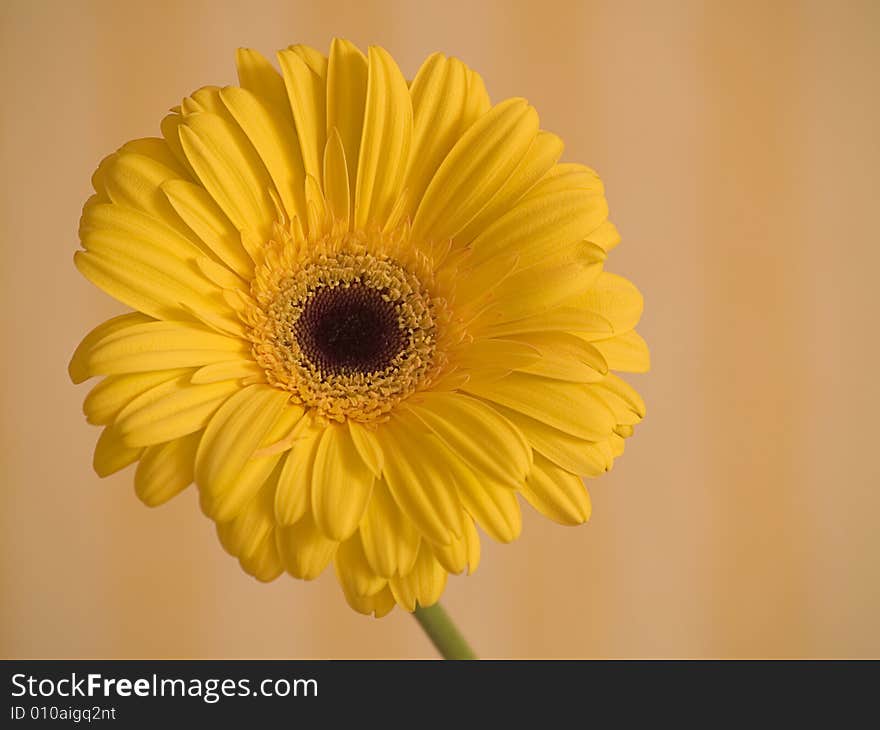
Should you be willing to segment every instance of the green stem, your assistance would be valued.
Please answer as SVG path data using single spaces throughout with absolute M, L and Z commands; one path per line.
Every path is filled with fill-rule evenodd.
M 478 658 L 439 602 L 432 606 L 426 607 L 417 606 L 413 615 L 445 660 L 474 660 Z

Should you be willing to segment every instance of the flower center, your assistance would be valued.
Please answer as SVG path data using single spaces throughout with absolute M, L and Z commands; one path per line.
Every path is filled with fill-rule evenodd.
M 401 400 L 431 383 L 446 362 L 443 348 L 437 348 L 449 318 L 446 300 L 432 296 L 433 273 L 428 260 L 405 244 L 406 230 L 398 234 L 346 232 L 301 241 L 289 235 L 269 244 L 264 260 L 258 265 L 250 288 L 254 305 L 247 318 L 254 357 L 271 385 L 290 391 L 292 400 L 312 409 L 320 417 L 340 421 L 351 419 L 363 422 L 383 417 Z
M 376 373 L 386 369 L 407 344 L 406 334 L 400 327 L 398 306 L 387 298 L 387 293 L 357 281 L 347 286 L 323 287 L 317 290 L 305 304 L 292 329 L 304 357 L 324 376 L 348 373 Z

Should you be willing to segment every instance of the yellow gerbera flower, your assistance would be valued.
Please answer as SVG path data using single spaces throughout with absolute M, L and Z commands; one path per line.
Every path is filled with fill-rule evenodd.
M 520 497 L 554 521 L 574 525 L 588 520 L 591 503 L 581 478 L 606 472 L 645 412 L 641 398 L 610 370 L 646 371 L 649 352 L 635 329 L 643 299 L 631 283 L 602 269 L 607 253 L 618 243 L 597 173 L 578 164 L 559 164 L 563 142 L 540 128 L 537 113 L 523 98 L 491 104 L 481 77 L 457 59 L 432 54 L 409 84 L 387 51 L 373 46 L 367 56 L 347 41 L 333 40 L 328 57 L 309 47 L 293 46 L 278 53 L 281 74 L 255 50 L 238 51 L 239 86 L 201 88 L 161 121 L 162 137 L 131 141 L 100 163 L 82 216 L 76 266 L 93 283 L 135 311 L 103 323 L 85 337 L 69 364 L 74 382 L 104 376 L 84 400 L 88 422 L 104 426 L 95 451 L 94 467 L 102 477 L 137 461 L 135 492 L 148 506 L 160 505 L 195 481 L 204 513 L 215 521 L 222 545 L 257 579 L 268 582 L 285 571 L 300 579 L 315 579 L 332 561 L 346 598 L 356 610 L 381 616 L 399 604 L 409 611 L 438 601 L 449 573 L 474 572 L 481 556 L 476 524 L 493 539 L 509 543 L 521 533 Z

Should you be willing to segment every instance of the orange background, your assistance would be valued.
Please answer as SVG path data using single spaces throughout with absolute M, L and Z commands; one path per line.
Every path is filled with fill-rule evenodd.
M 624 243 L 610 257 L 609 268 L 636 281 L 647 298 L 641 331 L 652 347 L 653 372 L 633 379 L 648 403 L 648 417 L 611 474 L 590 484 L 595 509 L 589 526 L 565 529 L 527 512 L 522 539 L 506 547 L 485 542 L 483 563 L 474 578 L 451 578 L 444 601 L 484 657 L 880 657 L 880 473 L 877 449 L 880 236 L 878 230 L 880 4 L 873 2 L 368 2 L 62 2 L 4 0 L 0 5 L 3 74 L 0 305 L 2 309 L 2 502 L 0 506 L 0 655 L 7 657 L 420 657 L 434 654 L 412 618 L 399 610 L 380 622 L 355 614 L 345 605 L 331 570 L 311 585 L 283 578 L 266 587 L 247 577 L 221 549 L 191 490 L 159 510 L 145 509 L 133 495 L 131 470 L 101 482 L 89 466 L 97 430 L 85 424 L 79 407 L 87 389 L 70 385 L 65 366 L 82 333 L 120 308 L 79 276 L 71 264 L 79 215 L 96 162 L 129 138 L 155 135 L 165 110 L 200 85 L 234 83 L 233 50 L 242 44 L 268 53 L 297 41 L 327 49 L 332 34 L 389 48 L 409 76 L 434 49 L 459 56 L 483 74 L 494 100 L 521 94 L 537 106 L 544 126 L 567 140 L 565 159 L 590 164 L 601 172 Z

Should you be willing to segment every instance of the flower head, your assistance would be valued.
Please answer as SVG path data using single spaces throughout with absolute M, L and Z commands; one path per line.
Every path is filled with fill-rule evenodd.
M 95 451 L 95 468 L 102 477 L 137 461 L 135 492 L 148 506 L 162 504 L 195 482 L 204 513 L 216 522 L 220 541 L 250 575 L 267 582 L 283 573 L 312 580 L 333 562 L 346 598 L 356 610 L 381 616 L 398 604 L 409 610 L 436 602 L 450 573 L 474 572 L 481 556 L 477 526 L 497 541 L 513 541 L 521 532 L 520 499 L 563 525 L 587 521 L 591 504 L 581 478 L 606 472 L 645 412 L 642 400 L 614 371 L 643 371 L 649 366 L 646 345 L 634 331 L 643 303 L 633 284 L 603 270 L 607 254 L 618 242 L 597 174 L 582 165 L 559 163 L 562 141 L 540 128 L 536 111 L 520 98 L 491 105 L 481 78 L 457 59 L 432 54 L 409 84 L 387 52 L 374 46 L 366 56 L 349 42 L 334 40 L 328 56 L 299 45 L 279 52 L 280 73 L 256 51 L 238 51 L 239 86 L 198 89 L 161 122 L 162 137 L 131 141 L 103 161 L 93 177 L 95 193 L 84 206 L 76 266 L 90 281 L 135 311 L 103 323 L 85 337 L 69 364 L 74 382 L 102 376 L 84 401 L 87 420 L 104 427 Z

